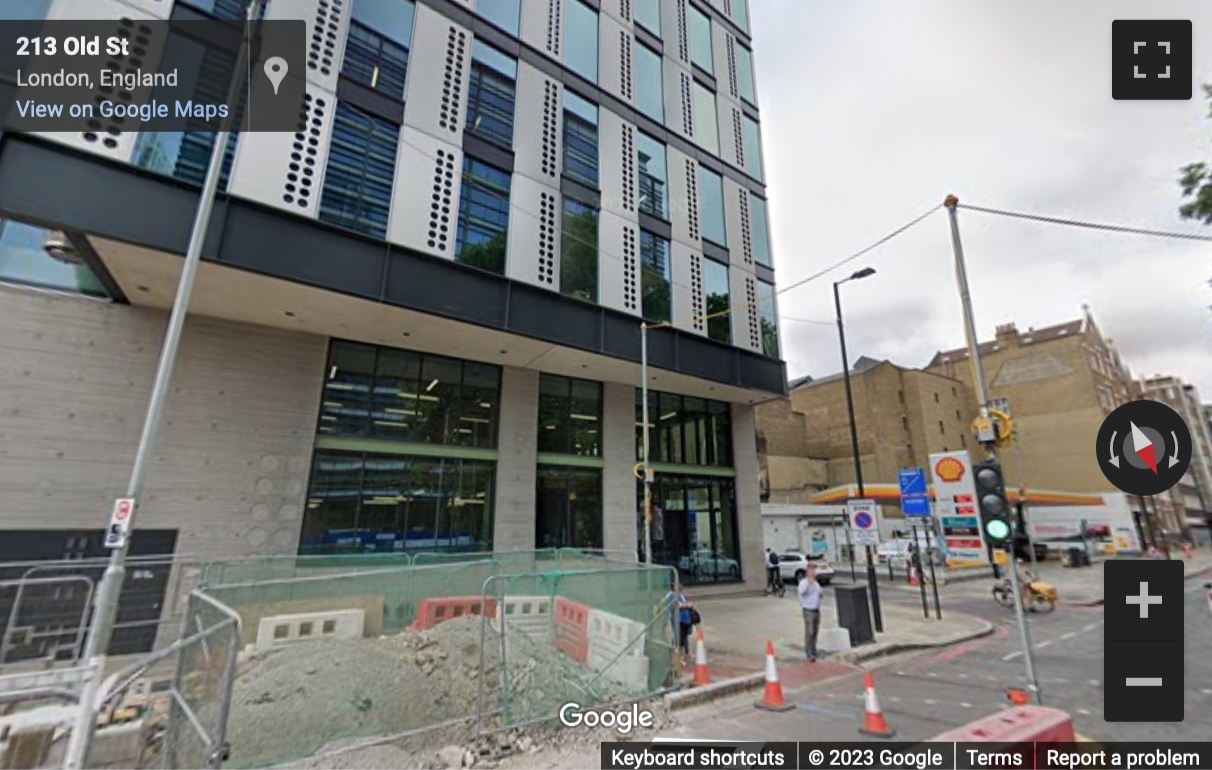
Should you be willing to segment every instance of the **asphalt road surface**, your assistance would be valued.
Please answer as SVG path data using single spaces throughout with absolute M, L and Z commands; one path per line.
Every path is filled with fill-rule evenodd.
M 994 635 L 948 648 L 895 656 L 879 662 L 869 662 L 884 715 L 899 740 L 922 740 L 1007 708 L 1006 687 L 1023 687 L 1026 677 L 1022 646 L 1013 611 L 997 606 L 990 597 L 991 580 L 956 585 L 945 590 L 942 611 L 962 611 L 988 620 L 996 626 Z M 1207 606 L 1202 578 L 1186 581 L 1186 676 L 1185 721 L 1181 723 L 1108 723 L 1103 720 L 1103 608 L 1060 605 L 1052 614 L 1028 614 L 1028 624 L 1043 704 L 1069 712 L 1079 733 L 1094 740 L 1191 741 L 1209 739 L 1208 725 L 1212 722 L 1212 617 Z M 813 681 L 790 682 L 783 685 L 789 701 L 797 704 L 796 712 L 771 714 L 753 709 L 754 694 L 742 695 L 684 714 L 677 737 L 726 737 L 736 740 L 869 740 L 856 732 L 863 719 L 862 674 L 855 668 L 827 661 Z M 920 606 L 920 595 L 899 589 L 880 591 L 883 601 Z

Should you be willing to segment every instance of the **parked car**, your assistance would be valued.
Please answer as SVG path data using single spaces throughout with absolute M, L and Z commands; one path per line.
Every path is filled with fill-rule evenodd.
M 877 549 L 877 561 L 881 564 L 886 564 L 890 559 L 895 566 L 902 566 L 907 565 L 914 540 L 905 538 L 899 539 L 884 542 Z M 934 538 L 930 539 L 929 546 L 925 537 L 919 537 L 916 544 L 923 551 L 923 555 L 933 560 L 936 565 L 942 564 L 941 554 L 935 546 Z
M 835 571 L 831 564 L 821 554 L 805 554 L 801 552 L 789 552 L 779 555 L 779 569 L 781 578 L 785 582 L 798 583 L 805 573 L 808 564 L 816 564 L 817 571 L 816 575 L 818 583 L 823 586 L 829 584 L 835 575 Z
M 680 558 L 678 565 L 679 571 L 690 573 L 701 576 L 722 576 L 739 577 L 739 564 L 736 560 L 709 550 L 699 550 Z

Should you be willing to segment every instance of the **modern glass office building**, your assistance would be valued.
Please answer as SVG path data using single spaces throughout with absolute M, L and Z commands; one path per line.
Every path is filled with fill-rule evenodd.
M 212 556 L 350 551 L 511 549 L 566 546 L 641 550 L 643 492 L 633 472 L 641 451 L 640 322 L 674 322 L 650 332 L 650 438 L 656 475 L 653 558 L 681 569 L 685 582 L 761 583 L 761 535 L 752 403 L 784 392 L 747 0 L 269 0 L 264 17 L 305 19 L 309 37 L 305 111 L 299 133 L 238 134 L 229 151 L 161 441 L 141 501 L 141 527 L 173 533 L 176 552 Z M 108 123 L 82 133 L 0 135 L 0 388 L 10 402 L 1 412 L 0 528 L 42 534 L 50 552 L 99 533 L 110 503 L 126 483 L 213 136 L 205 131 L 143 135 Z M 243 0 L 13 0 L 0 16 L 121 20 L 243 18 Z M 214 51 L 173 49 L 183 77 L 206 78 Z

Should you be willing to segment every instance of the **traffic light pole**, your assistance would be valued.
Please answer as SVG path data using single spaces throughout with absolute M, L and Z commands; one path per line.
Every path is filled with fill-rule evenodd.
M 948 211 L 957 279 L 962 305 L 969 355 L 973 370 L 973 379 L 982 420 L 989 420 L 988 400 L 978 346 L 978 340 L 957 216 L 958 197 L 949 194 L 943 204 Z M 1019 580 L 1017 565 L 1014 554 L 1012 533 L 1008 557 L 1009 576 L 1026 669 L 1028 687 L 1035 695 L 1037 704 L 1042 705 L 1042 694 L 1036 677 L 1031 640 L 1022 601 L 1022 587 Z M 997 460 L 996 447 L 992 443 L 987 446 L 991 459 Z

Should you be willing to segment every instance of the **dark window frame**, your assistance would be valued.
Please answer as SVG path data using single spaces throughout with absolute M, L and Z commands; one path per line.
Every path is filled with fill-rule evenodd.
M 350 80 L 400 102 L 404 102 L 407 73 L 410 53 L 409 48 L 383 35 L 363 23 L 351 20 L 349 33 L 344 51 L 341 74 Z M 389 57 L 393 53 L 399 53 L 395 58 Z M 351 59 L 351 52 L 358 58 Z
M 511 78 L 506 74 L 478 59 L 473 54 L 468 81 L 468 100 L 466 118 L 466 133 L 510 151 L 513 147 L 517 90 L 516 78 Z M 513 60 L 517 64 L 516 59 L 494 49 L 497 54 Z M 488 45 L 482 41 L 476 41 L 476 45 Z

